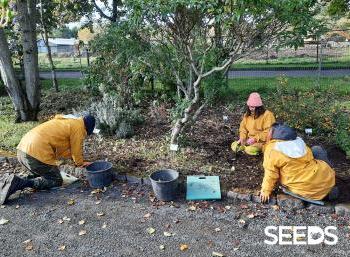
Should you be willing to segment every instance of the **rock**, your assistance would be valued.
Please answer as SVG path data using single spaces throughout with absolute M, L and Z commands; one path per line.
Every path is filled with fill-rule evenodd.
M 252 201 L 256 203 L 261 203 L 260 196 L 258 195 L 252 195 Z M 267 204 L 271 205 L 275 205 L 277 204 L 277 200 L 276 197 L 272 196 Z
M 5 157 L 1 157 L 0 155 L 0 163 L 2 163 L 7 162 L 7 158 Z
M 277 203 L 282 209 L 287 210 L 296 210 L 305 208 L 304 202 L 301 200 L 288 195 L 282 194 L 278 194 L 277 197 Z
M 252 197 L 253 196 L 249 193 L 240 193 L 232 191 L 228 191 L 227 194 L 227 198 L 233 199 L 238 200 L 236 199 L 240 200 L 251 201 Z
M 310 204 L 307 209 L 313 212 L 320 214 L 333 214 L 335 211 L 334 205 L 327 203 L 326 205 L 322 206 L 320 205 Z
M 343 204 L 339 204 L 335 205 L 335 211 L 337 215 L 342 216 L 350 216 L 350 203 L 341 203 Z

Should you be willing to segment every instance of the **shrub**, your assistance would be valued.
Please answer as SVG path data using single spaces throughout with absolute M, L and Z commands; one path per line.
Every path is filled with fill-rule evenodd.
M 119 106 L 118 98 L 112 95 L 106 94 L 105 93 L 101 101 L 92 103 L 89 109 L 89 112 L 94 115 L 97 121 L 97 127 L 100 128 L 103 134 L 111 135 L 115 134 L 119 138 L 125 138 L 130 137 L 134 135 L 134 131 L 133 126 L 143 123 L 143 118 L 139 110 L 135 109 L 124 109 Z
M 337 114 L 333 119 L 335 126 L 335 141 L 338 146 L 346 153 L 347 157 L 350 157 L 350 117 L 349 113 L 342 111 Z

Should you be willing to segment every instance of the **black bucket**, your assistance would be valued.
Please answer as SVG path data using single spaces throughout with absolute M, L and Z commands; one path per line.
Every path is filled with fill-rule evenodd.
M 112 168 L 112 163 L 105 161 L 96 161 L 86 167 L 87 176 L 87 180 L 88 180 L 90 186 L 94 188 L 102 188 L 106 186 L 110 185 L 113 179 L 113 175 L 111 170 Z
M 179 174 L 177 171 L 170 169 L 162 169 L 164 170 L 160 170 L 153 172 L 150 176 L 150 178 L 153 190 L 157 199 L 159 200 L 166 201 L 170 201 L 175 199 L 177 195 L 178 191 L 178 182 Z

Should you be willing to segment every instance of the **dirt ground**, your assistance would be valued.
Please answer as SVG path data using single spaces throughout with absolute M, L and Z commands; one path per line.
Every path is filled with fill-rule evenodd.
M 88 138 L 85 144 L 85 158 L 90 161 L 99 160 L 107 160 L 112 162 L 119 173 L 126 173 L 142 177 L 146 177 L 155 170 L 166 168 L 170 168 L 178 170 L 182 176 L 189 175 L 219 175 L 222 187 L 227 190 L 257 192 L 260 188 L 263 176 L 262 156 L 249 156 L 242 154 L 234 156 L 230 148 L 230 143 L 238 137 L 238 127 L 244 110 L 238 106 L 231 110 L 225 106 L 213 107 L 207 107 L 192 128 L 186 130 L 181 140 L 181 150 L 177 153 L 170 153 L 168 144 L 171 131 L 171 125 L 169 117 L 170 104 L 164 104 L 158 107 L 147 107 L 144 113 L 145 123 L 135 129 L 135 136 L 129 139 L 117 139 L 113 137 L 103 137 L 99 135 Z M 323 145 L 327 150 L 338 177 L 337 182 L 344 191 L 342 201 L 350 198 L 348 186 L 350 174 L 350 161 L 340 149 L 328 142 L 325 138 L 300 134 L 309 146 L 316 145 Z M 51 117 L 57 112 L 69 113 L 71 109 L 81 104 L 75 97 L 68 97 L 53 94 L 44 97 L 42 117 Z M 20 166 L 14 166 L 14 170 L 21 171 Z M 224 122 L 223 115 L 228 116 L 228 121 Z M 3 166 L 1 170 L 7 170 L 9 166 Z

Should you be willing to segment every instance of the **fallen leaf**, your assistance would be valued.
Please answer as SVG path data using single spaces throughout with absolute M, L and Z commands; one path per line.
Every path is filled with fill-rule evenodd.
M 245 224 L 247 222 L 245 220 L 241 219 L 238 221 L 240 224 Z
M 151 227 L 147 229 L 147 232 L 151 235 L 155 233 L 155 229 Z
M 175 219 L 173 222 L 176 224 L 180 222 L 180 220 L 179 219 Z
M 252 219 L 256 216 L 254 214 L 250 214 L 246 216 L 250 219 Z
M 237 248 L 233 248 L 234 251 L 236 251 L 240 248 L 238 246 Z
M 248 205 L 244 204 L 243 203 L 240 207 L 242 208 L 240 209 L 248 209 L 249 208 Z
M 194 205 L 191 206 L 187 209 L 191 211 L 196 211 L 197 207 L 196 209 L 196 206 L 192 206 Z
M 180 249 L 181 251 L 185 251 L 189 249 L 189 246 L 186 244 L 180 244 Z
M 107 226 L 107 224 L 105 223 L 103 223 L 102 227 L 104 230 Z
M 74 205 L 75 204 L 75 200 L 74 199 L 70 199 L 67 203 L 69 204 L 67 205 Z
M 170 224 L 166 224 L 165 227 L 166 228 L 168 229 L 172 226 Z
M 83 230 L 79 231 L 79 236 L 86 235 L 87 231 L 86 230 Z
M 163 236 L 170 237 L 172 236 L 172 233 L 164 231 L 166 232 L 162 233 L 165 235 Z
M 280 209 L 281 208 L 277 205 L 273 205 L 272 208 L 276 211 Z
M 224 257 L 225 255 L 221 253 L 217 252 L 212 252 L 212 256 L 220 257 Z
M 81 225 L 85 224 L 85 220 L 80 220 L 79 223 L 79 225 Z
M 64 251 L 66 247 L 67 246 L 63 245 L 59 247 L 58 250 L 63 251 Z
M 97 216 L 101 217 L 99 216 L 104 216 L 106 214 L 103 212 L 99 212 L 101 213 L 97 213 Z
M 163 245 L 161 245 L 159 246 L 160 250 L 164 250 L 165 248 L 165 246 Z
M 32 244 L 28 244 L 25 248 L 26 251 L 30 251 L 33 250 L 33 245 Z
M 150 218 L 151 217 L 151 213 L 148 213 L 143 216 L 145 218 Z
M 9 223 L 9 220 L 2 218 L 0 220 L 0 225 L 3 225 Z
M 217 232 L 220 232 L 222 230 L 219 228 L 215 228 L 216 233 Z
M 72 219 L 67 217 L 68 216 L 64 216 L 62 219 L 65 221 L 70 221 Z
M 26 240 L 21 243 L 26 244 L 27 244 L 31 242 L 33 240 L 29 239 L 27 240 Z

